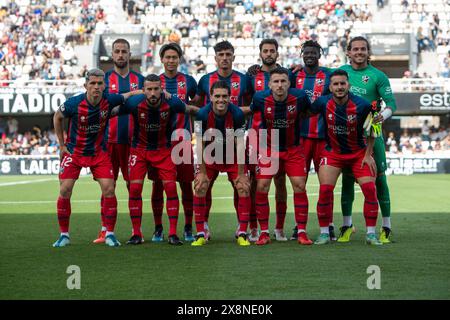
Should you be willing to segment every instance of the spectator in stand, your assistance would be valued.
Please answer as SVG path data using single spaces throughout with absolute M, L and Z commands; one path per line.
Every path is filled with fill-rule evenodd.
M 11 117 L 8 117 L 7 125 L 8 127 L 8 136 L 15 136 L 18 132 L 18 127 L 19 125 L 18 120 L 10 116 Z M 1 133 L 0 135 L 1 137 Z
M 0 138 L 1 138 L 5 135 L 6 137 L 7 122 L 3 116 L 0 116 Z
M 422 141 L 430 141 L 430 128 L 428 124 L 428 120 L 425 120 L 421 130 L 421 137 Z

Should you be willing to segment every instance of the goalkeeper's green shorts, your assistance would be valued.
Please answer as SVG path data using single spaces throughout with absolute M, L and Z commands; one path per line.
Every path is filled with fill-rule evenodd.
M 374 150 L 373 155 L 377 168 L 377 172 L 378 174 L 383 173 L 385 172 L 387 168 L 386 157 L 385 145 L 383 136 L 379 136 L 381 137 L 375 138 L 375 140 L 373 150 Z

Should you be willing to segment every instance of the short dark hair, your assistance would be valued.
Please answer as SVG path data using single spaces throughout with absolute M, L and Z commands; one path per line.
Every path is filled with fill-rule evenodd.
M 215 89 L 227 89 L 229 96 L 231 93 L 231 89 L 228 83 L 229 82 L 227 82 L 223 80 L 220 80 L 216 82 L 211 86 L 210 93 L 210 95 L 212 95 Z
M 164 45 L 163 45 L 160 50 L 159 53 L 161 59 L 163 58 L 166 51 L 168 50 L 172 50 L 176 51 L 180 59 L 182 56 L 182 50 L 180 46 L 176 43 L 169 43 Z
M 144 81 L 153 82 L 160 82 L 161 80 L 159 76 L 155 74 L 150 74 L 145 77 Z
M 114 48 L 115 44 L 119 43 L 126 44 L 129 50 L 130 50 L 130 44 L 127 40 L 122 38 L 119 38 L 115 40 L 112 44 L 112 48 L 114 51 Z
M 232 44 L 228 41 L 225 40 L 225 41 L 218 42 L 214 47 L 215 54 L 221 51 L 230 50 L 234 53 L 234 48 Z
M 273 74 L 284 74 L 289 77 L 289 73 L 288 69 L 287 69 L 283 67 L 277 67 L 271 71 L 270 72 L 270 76 L 271 78 Z
M 259 49 L 261 52 L 263 45 L 268 44 L 274 45 L 277 51 L 278 51 L 278 47 L 279 47 L 277 40 L 273 39 L 266 39 L 262 40 L 259 46 Z
M 308 40 L 304 42 L 301 47 L 301 53 L 303 53 L 303 52 L 306 47 L 311 47 L 315 48 L 319 50 L 319 53 L 322 53 L 323 51 L 323 49 L 317 41 L 312 40 Z
M 330 76 L 330 82 L 331 80 L 334 76 L 344 76 L 348 79 L 347 80 L 349 79 L 348 73 L 344 70 L 340 69 L 336 69 L 338 70 L 333 71 Z

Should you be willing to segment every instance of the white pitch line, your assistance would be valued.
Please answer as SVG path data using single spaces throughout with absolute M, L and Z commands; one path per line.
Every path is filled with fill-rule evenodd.
M 54 178 L 50 179 L 48 178 L 46 179 L 29 180 L 21 181 L 17 181 L 0 183 L 0 187 L 7 186 L 11 186 L 27 184 L 43 182 L 52 181 L 56 180 Z
M 13 204 L 11 205 L 18 204 L 53 204 L 57 201 L 55 200 L 33 200 L 29 201 L 0 201 L 0 204 Z M 71 200 L 71 203 L 98 203 L 100 202 L 99 198 L 98 200 Z M 234 198 L 231 196 L 223 196 L 221 197 L 213 197 L 213 199 L 224 200 L 229 200 Z M 308 196 L 317 196 L 320 194 L 316 193 L 308 193 Z M 118 199 L 118 202 L 128 202 L 128 199 Z M 149 199 L 143 199 L 143 202 L 148 202 L 151 200 Z M 274 195 L 269 195 L 269 198 L 273 198 L 276 196 Z M 359 189 L 354 193 L 362 193 Z M 341 193 L 342 192 L 337 192 L 334 194 L 340 195 Z M 288 196 L 293 196 L 293 194 L 288 194 Z

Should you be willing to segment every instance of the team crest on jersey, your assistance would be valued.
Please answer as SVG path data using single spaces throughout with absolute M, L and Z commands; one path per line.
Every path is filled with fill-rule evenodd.
M 231 85 L 234 89 L 238 88 L 239 86 L 239 82 L 232 82 Z
M 81 122 L 85 122 L 86 121 L 86 117 L 85 116 L 81 116 L 80 118 Z
M 290 105 L 286 108 L 289 110 L 287 111 L 291 113 L 295 111 L 295 105 Z
M 138 84 L 136 83 L 131 83 L 131 90 L 133 91 L 138 89 Z
M 364 75 L 363 77 L 362 75 L 362 80 L 364 83 L 368 83 L 368 82 L 370 79 L 370 77 L 366 75 Z
M 298 78 L 297 80 L 297 84 L 301 85 L 303 81 L 303 79 L 302 78 Z
M 106 118 L 108 114 L 108 111 L 104 110 L 102 112 L 101 110 L 100 116 L 101 114 L 101 118 Z
M 262 81 L 260 80 L 258 80 L 257 83 L 258 86 L 261 86 L 262 85 Z
M 272 108 L 270 107 L 269 106 L 266 110 L 267 113 L 271 113 L 272 112 Z
M 162 119 L 166 119 L 167 118 L 169 113 L 167 112 L 161 112 L 161 117 Z
M 180 81 L 178 84 L 178 85 L 180 88 L 184 88 L 186 85 L 187 84 L 183 81 Z
M 111 85 L 112 90 L 116 90 L 116 85 L 114 84 Z
M 348 118 L 348 122 L 353 123 L 356 119 L 356 115 L 352 114 L 350 115 L 348 115 L 347 120 Z
M 323 83 L 323 79 L 319 79 L 321 78 L 317 79 L 316 80 L 316 84 L 318 85 L 322 85 Z

